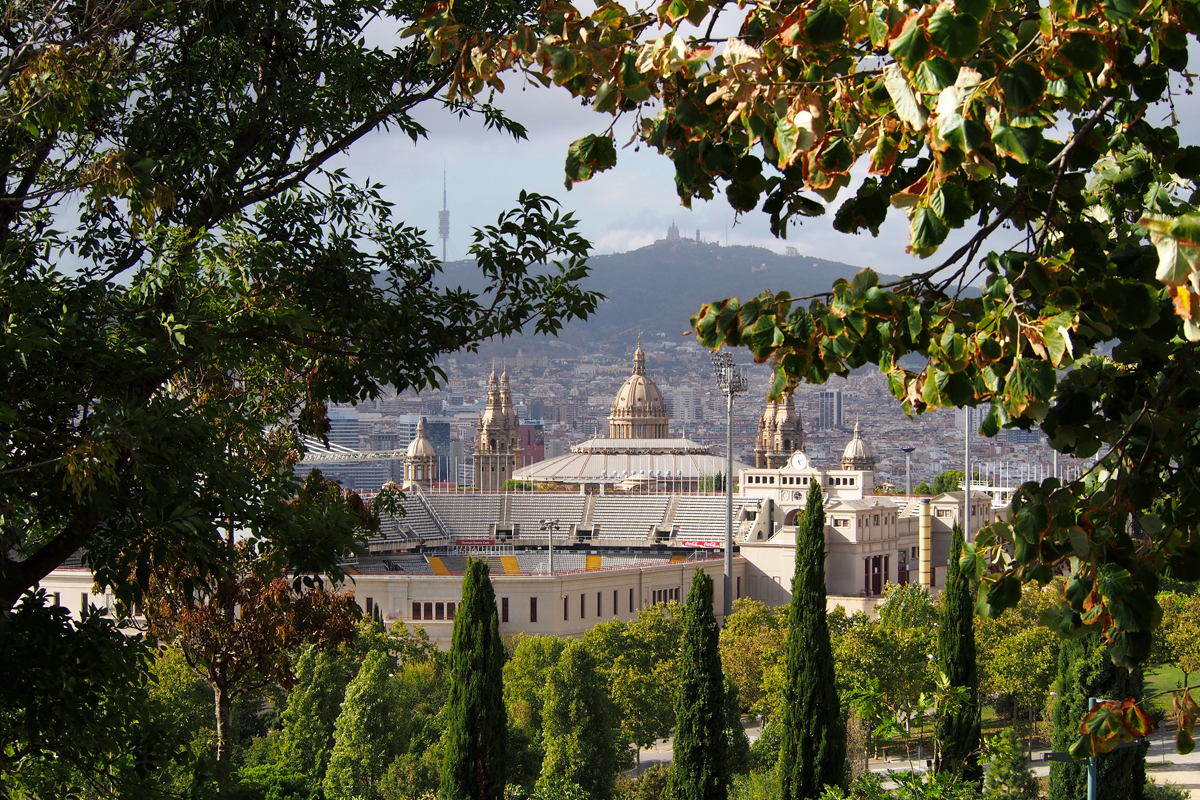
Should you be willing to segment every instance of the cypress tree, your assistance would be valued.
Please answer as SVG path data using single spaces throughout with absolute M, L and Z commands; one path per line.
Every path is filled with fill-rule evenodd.
M 727 749 L 725 687 L 719 650 L 719 630 L 713 611 L 713 582 L 701 568 L 694 572 L 682 617 L 682 639 L 679 680 L 676 695 L 676 722 L 669 796 L 675 800 L 726 800 L 730 776 Z
M 445 800 L 503 800 L 506 776 L 507 724 L 502 675 L 504 651 L 500 635 L 495 596 L 486 561 L 469 558 L 462 588 L 462 601 L 454 623 L 449 659 L 450 689 L 445 711 L 446 724 L 443 739 L 444 755 L 440 796 Z
M 967 690 L 966 702 L 951 713 L 943 714 L 938 721 L 935 733 L 938 746 L 937 770 L 956 773 L 965 781 L 978 785 L 983 777 L 978 760 L 981 732 L 981 713 L 978 703 L 978 678 L 974 624 L 974 586 L 960 570 L 959 563 L 963 545 L 962 528 L 955 524 L 952 532 L 948 570 L 943 596 L 944 601 L 937 645 L 937 665 L 953 688 L 961 687 Z
M 1122 700 L 1131 696 L 1140 699 L 1143 693 L 1143 675 L 1140 669 L 1130 671 L 1113 663 L 1106 647 L 1096 633 L 1080 639 L 1064 642 L 1060 652 L 1056 690 L 1058 696 L 1053 713 L 1054 728 L 1052 746 L 1055 751 L 1066 752 L 1079 736 L 1079 726 L 1088 709 L 1089 698 Z M 1145 747 L 1133 747 L 1098 756 L 1097 800 L 1141 800 L 1145 783 Z M 1050 800 L 1075 800 L 1086 796 L 1087 774 L 1086 761 L 1075 763 L 1053 762 L 1051 766 L 1049 793 Z
M 782 720 L 782 737 L 779 762 L 782 800 L 798 800 L 818 797 L 826 785 L 842 786 L 845 782 L 846 734 L 835 683 L 834 663 L 826 617 L 825 556 L 825 518 L 821 489 L 815 481 L 810 486 L 806 509 L 798 526 L 789 629 L 786 646 L 786 674 Z

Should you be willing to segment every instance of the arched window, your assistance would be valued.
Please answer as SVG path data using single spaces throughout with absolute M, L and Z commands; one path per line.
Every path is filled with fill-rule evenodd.
M 790 452 L 791 448 L 791 444 L 789 439 L 783 439 L 783 450 L 786 452 Z

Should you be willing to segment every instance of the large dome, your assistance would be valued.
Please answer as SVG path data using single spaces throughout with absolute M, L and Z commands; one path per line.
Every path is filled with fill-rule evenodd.
M 645 354 L 639 342 L 634 357 L 633 373 L 618 391 L 610 412 L 610 439 L 664 439 L 668 437 L 668 415 L 665 401 L 655 382 L 645 372 Z
M 418 422 L 417 432 L 415 437 L 410 443 L 406 451 L 406 458 L 410 459 L 436 457 L 436 450 L 427 436 L 424 419 L 422 417 Z
M 860 423 L 856 421 L 852 439 L 847 445 L 842 455 L 842 468 L 849 470 L 874 470 L 875 460 L 871 446 L 866 441 L 862 439 Z

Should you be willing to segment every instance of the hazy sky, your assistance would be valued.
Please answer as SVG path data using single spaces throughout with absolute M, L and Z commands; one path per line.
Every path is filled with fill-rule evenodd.
M 407 136 L 382 131 L 359 143 L 342 163 L 357 180 L 369 178 L 385 184 L 385 196 L 396 204 L 396 216 L 436 237 L 437 211 L 441 208 L 443 164 L 448 178 L 448 205 L 451 212 L 450 259 L 465 257 L 472 228 L 494 222 L 499 212 L 512 207 L 521 188 L 553 196 L 580 220 L 580 231 L 593 242 L 597 253 L 625 252 L 662 238 L 674 220 L 684 236 L 693 237 L 697 228 L 704 239 L 765 247 L 780 253 L 790 244 L 804 254 L 900 274 L 930 267 L 934 261 L 922 261 L 906 254 L 908 222 L 901 211 L 892 209 L 879 237 L 840 234 L 832 229 L 832 212 L 851 191 L 843 190 L 827 214 L 792 228 L 785 242 L 770 235 L 766 215 L 757 210 L 738 219 L 721 196 L 711 202 L 696 201 L 692 210 L 684 209 L 675 193 L 671 161 L 652 150 L 619 149 L 617 167 L 567 191 L 563 185 L 565 156 L 570 142 L 587 134 L 602 132 L 612 120 L 575 102 L 564 89 L 535 86 L 523 90 L 515 75 L 508 78 L 509 89 L 496 103 L 528 128 L 529 138 L 518 143 L 502 133 L 485 130 L 478 120 L 461 120 L 431 103 L 419 111 L 418 119 L 429 128 L 430 136 L 414 144 Z M 1196 141 L 1197 99 L 1177 94 L 1185 144 Z M 944 258 L 970 231 L 956 231 L 934 258 Z M 618 147 L 632 136 L 632 118 L 617 122 Z M 1151 122 L 1159 125 L 1166 109 L 1151 110 Z M 996 235 L 993 247 L 1015 237 Z M 859 163 L 854 173 L 860 180 L 866 165 Z

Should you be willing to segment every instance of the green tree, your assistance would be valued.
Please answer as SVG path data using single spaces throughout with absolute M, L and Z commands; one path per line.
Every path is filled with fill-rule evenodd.
M 324 800 L 325 796 L 322 790 L 320 783 L 302 772 L 298 772 L 281 765 L 272 764 L 241 768 L 236 774 L 238 784 L 247 800 Z
M 728 617 L 720 633 L 721 660 L 725 672 L 735 684 L 742 709 L 760 711 L 758 705 L 765 695 L 764 671 L 782 658 L 785 628 L 778 614 L 762 602 L 749 598 L 741 598 L 734 601 L 733 614 Z
M 510 760 L 509 758 L 510 782 L 525 787 L 530 787 L 539 775 L 544 755 L 542 736 L 542 713 L 544 702 L 544 691 L 550 670 L 558 663 L 566 641 L 558 636 L 537 636 L 519 633 L 515 639 L 512 655 L 503 667 L 504 695 L 509 727 Z
M 1024 749 L 1015 733 L 1010 729 L 989 738 L 986 747 L 989 761 L 983 781 L 982 790 L 982 800 L 1037 800 L 1040 796 L 1038 782 L 1031 770 Z
M 976 638 L 981 696 L 986 697 L 1000 696 L 1000 705 L 1010 704 L 1014 725 L 1023 725 L 1045 707 L 1056 679 L 1056 667 L 1062 642 L 1054 633 L 1040 624 L 1040 620 L 1052 609 L 1063 589 L 1062 582 L 1055 582 L 1044 588 L 1033 585 L 1025 587 L 1016 606 L 995 617 L 976 619 Z
M 797 528 L 797 541 L 787 644 L 787 681 L 785 685 L 782 721 L 782 740 L 779 766 L 783 800 L 818 797 L 826 785 L 842 785 L 845 773 L 846 737 L 836 686 L 834 662 L 826 620 L 825 557 L 825 517 L 821 490 L 814 482 L 810 487 L 804 515 Z
M 726 766 L 732 782 L 732 776 L 747 772 L 750 768 L 750 744 L 742 723 L 742 713 L 737 686 L 728 676 L 724 676 L 724 726 L 723 735 L 726 741 Z
M 347 687 L 357 672 L 358 666 L 347 648 L 323 648 L 309 647 L 302 652 L 296 663 L 294 685 L 288 696 L 287 705 L 281 716 L 282 725 L 279 748 L 281 762 L 321 783 L 335 743 L 335 728 Z
M 0 213 L 0 299 L 6 311 L 0 422 L 5 447 L 0 472 L 0 613 L 11 612 L 23 594 L 81 549 L 96 581 L 128 609 L 143 601 L 152 577 L 188 573 L 192 581 L 214 583 L 230 572 L 232 555 L 219 545 L 230 530 L 242 531 L 300 582 L 313 575 L 343 576 L 341 565 L 363 536 L 353 497 L 319 507 L 295 501 L 302 490 L 291 470 L 304 451 L 303 433 L 320 438 L 330 430 L 326 406 L 439 384 L 446 376 L 434 365 L 440 356 L 524 329 L 553 333 L 566 321 L 592 312 L 598 298 L 579 289 L 589 246 L 550 199 L 528 194 L 473 239 L 479 291 L 438 286 L 439 263 L 420 233 L 398 221 L 374 183 L 353 184 L 336 164 L 353 144 L 383 128 L 419 139 L 426 131 L 414 116 L 425 103 L 442 103 L 521 139 L 525 130 L 489 104 L 444 97 L 454 70 L 428 62 L 432 44 L 421 36 L 374 44 L 361 36 L 365 19 L 402 31 L 424 10 L 417 4 L 384 8 L 362 0 L 209 6 L 115 0 L 100 8 L 72 1 L 49 6 L 18 0 L 7 5 L 0 55 L 0 174 L 6 176 Z M 471 29 L 502 34 L 532 23 L 535 4 L 470 2 L 458 9 Z M 47 670 L 46 693 L 67 691 Z
M 444 754 L 441 781 L 441 796 L 446 800 L 501 800 L 506 781 L 507 721 L 503 690 L 504 645 L 500 637 L 495 596 L 486 560 L 470 559 L 468 563 L 462 586 L 462 601 L 454 623 L 449 659 L 449 697 L 445 713 Z
M 1053 624 L 1070 633 L 1100 621 L 1119 661 L 1129 666 L 1146 660 L 1158 616 L 1153 601 L 1161 575 L 1188 581 L 1200 576 L 1200 538 L 1190 535 L 1200 517 L 1199 451 L 1191 446 L 1200 425 L 1200 408 L 1188 400 L 1200 386 L 1195 342 L 1200 341 L 1200 150 L 1181 146 L 1172 92 L 1187 82 L 1189 36 L 1200 32 L 1200 14 L 1188 0 L 1158 0 L 1119 9 L 1111 3 L 1040 5 L 1012 0 L 934 7 L 895 0 L 853 0 L 804 6 L 746 6 L 730 21 L 725 0 L 700 1 L 591 11 L 555 5 L 554 19 L 569 19 L 551 41 L 467 35 L 437 17 L 419 26 L 459 68 L 458 85 L 469 93 L 502 88 L 505 69 L 523 70 L 564 87 L 603 114 L 639 118 L 634 137 L 672 160 L 681 202 L 713 198 L 719 190 L 739 213 L 761 208 L 780 238 L 801 218 L 829 214 L 836 231 L 878 233 L 890 213 L 906 215 L 910 254 L 935 255 L 954 229 L 971 228 L 943 260 L 883 285 L 869 268 L 802 302 L 786 290 L 706 303 L 691 320 L 702 345 L 744 347 L 775 370 L 770 399 L 873 363 L 887 375 L 893 395 L 908 414 L 949 407 L 979 407 L 981 433 L 1039 428 L 1058 452 L 1105 462 L 1083 480 L 1030 480 L 1015 493 L 1012 521 L 998 521 L 968 546 L 971 578 L 981 581 L 984 610 L 997 613 L 1017 602 L 1016 582 L 1045 580 L 1075 557 L 1078 589 L 1060 596 Z M 606 122 L 567 150 L 568 183 L 616 166 L 618 134 Z M 717 48 L 711 36 L 717 18 L 738 34 Z M 635 59 L 639 69 L 614 80 L 613 65 Z M 1008 226 L 1027 232 L 1024 237 L 990 238 Z M 564 47 L 561 57 L 541 58 L 546 46 Z M 1161 101 L 1168 113 L 1156 118 L 1149 110 Z
M 611 699 L 605 682 L 597 668 L 596 660 L 583 643 L 570 640 L 564 649 L 558 664 L 551 670 L 545 691 L 544 724 L 545 757 L 537 791 L 547 791 L 557 780 L 576 785 L 592 800 L 608 800 L 612 797 L 617 775 L 620 749 L 617 708 Z
M 627 622 L 614 619 L 598 624 L 584 634 L 584 643 L 596 659 L 597 667 L 609 686 L 609 694 L 619 709 L 620 738 L 623 744 L 632 743 L 638 750 L 649 747 L 658 739 L 667 737 L 675 722 L 675 695 L 662 687 L 674 685 L 678 675 L 682 628 L 681 606 L 673 600 L 638 609 L 635 620 Z
M 1054 732 L 1052 738 L 1053 750 L 1067 751 L 1078 737 L 1079 725 L 1088 711 L 1089 698 L 1106 699 L 1142 698 L 1143 677 L 1140 669 L 1128 670 L 1113 663 L 1110 650 L 1097 634 L 1064 642 L 1058 657 L 1057 696 L 1053 711 Z M 1145 767 L 1145 747 L 1132 747 L 1100 756 L 1098 762 L 1097 800 L 1116 800 L 1120 798 L 1140 800 L 1146 780 Z M 1052 762 L 1050 773 L 1049 796 L 1051 800 L 1073 800 L 1086 796 L 1087 762 L 1073 763 Z
M 683 626 L 682 646 L 679 663 L 680 672 L 676 680 L 676 715 L 670 793 L 677 800 L 726 800 L 731 775 L 729 745 L 726 735 L 728 716 L 726 708 L 726 687 L 719 648 L 719 630 L 713 611 L 713 582 L 701 568 L 694 571 L 682 616 Z
M 975 591 L 972 584 L 959 568 L 963 540 L 962 527 L 955 525 L 952 531 L 947 577 L 942 595 L 942 611 L 937 640 L 937 667 L 945 677 L 951 688 L 964 690 L 959 703 L 954 703 L 939 716 L 936 727 L 938 770 L 959 773 L 965 781 L 978 784 L 982 776 L 977 753 L 981 743 L 981 713 L 979 705 L 979 682 L 976 658 L 974 622 Z
M 396 666 L 394 659 L 385 652 L 373 651 L 366 656 L 357 675 L 345 689 L 345 698 L 335 725 L 334 741 L 323 783 L 325 791 L 331 800 L 349 800 L 356 798 L 375 800 L 381 797 L 378 784 L 392 762 L 403 751 L 410 721 L 402 703 L 398 685 L 393 676 Z
M 1200 625 L 1200 595 L 1187 595 L 1175 592 L 1164 592 L 1157 597 L 1163 612 L 1162 622 L 1155 632 L 1155 650 L 1153 659 L 1156 663 L 1176 665 L 1184 674 L 1185 684 L 1191 674 L 1200 673 Z
M 916 495 L 932 495 L 936 493 L 932 486 L 924 481 L 921 481 L 912 489 Z
M 933 493 L 938 494 L 956 491 L 960 491 L 960 484 L 964 479 L 964 472 L 960 470 L 949 470 L 938 474 L 935 478 L 933 486 Z

